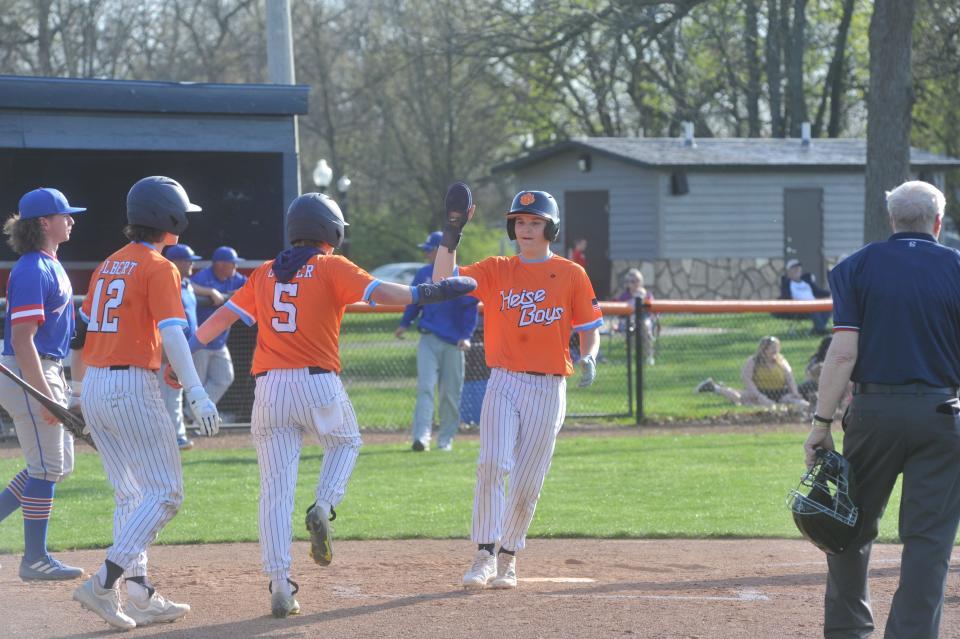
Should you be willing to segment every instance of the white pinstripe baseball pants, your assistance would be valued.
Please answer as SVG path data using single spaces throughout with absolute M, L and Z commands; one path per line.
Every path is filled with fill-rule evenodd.
M 334 373 L 311 374 L 305 369 L 274 369 L 256 379 L 255 395 L 251 418 L 251 433 L 259 461 L 260 477 L 259 530 L 264 571 L 276 582 L 288 578 L 291 566 L 292 518 L 302 440 L 305 429 L 313 432 L 324 450 L 319 480 L 315 493 L 316 500 L 335 506 L 342 500 L 362 443 L 355 412 L 339 377 Z
M 566 378 L 559 376 L 537 376 L 495 368 L 491 372 L 481 410 L 480 423 L 480 444 L 472 523 L 471 539 L 478 544 L 499 543 L 505 549 L 515 551 L 523 550 L 527 531 L 533 518 L 543 483 L 550 466 L 556 439 L 565 417 L 566 401 Z M 505 495 L 505 484 L 509 475 L 509 492 Z
M 161 396 L 156 372 L 136 367 L 120 370 L 90 366 L 85 374 L 82 395 L 82 409 L 109 480 L 115 491 L 114 542 L 107 552 L 107 559 L 125 568 L 125 577 L 147 575 L 147 548 L 178 511 L 183 499 L 183 485 L 179 451 L 175 433 Z

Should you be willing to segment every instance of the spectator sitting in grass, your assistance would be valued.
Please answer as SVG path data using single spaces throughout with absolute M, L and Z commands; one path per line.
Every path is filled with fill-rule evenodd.
M 714 392 L 726 398 L 735 404 L 768 407 L 783 404 L 796 406 L 805 410 L 809 410 L 809 402 L 803 398 L 794 379 L 790 365 L 780 352 L 780 340 L 773 336 L 766 336 L 760 340 L 756 353 L 747 359 L 741 371 L 741 378 L 745 387 L 743 391 L 735 390 L 709 378 L 700 383 L 696 388 L 696 392 Z
M 827 336 L 822 339 L 817 349 L 808 362 L 805 371 L 805 381 L 798 386 L 801 395 L 812 405 L 816 403 L 819 384 L 820 374 L 823 367 L 827 351 L 832 341 L 832 336 Z M 840 402 L 835 419 L 840 419 L 852 399 L 852 383 L 850 383 Z

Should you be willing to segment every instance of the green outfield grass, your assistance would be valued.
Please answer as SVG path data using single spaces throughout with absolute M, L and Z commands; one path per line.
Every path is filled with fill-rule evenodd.
M 656 436 L 576 437 L 560 439 L 530 535 L 534 537 L 654 538 L 659 537 L 798 537 L 784 502 L 788 490 L 796 486 L 802 470 L 801 433 Z M 478 442 L 458 441 L 453 452 L 410 453 L 406 445 L 365 446 L 334 527 L 338 539 L 431 538 L 468 538 Z M 183 454 L 186 497 L 182 510 L 161 534 L 160 543 L 256 541 L 258 473 L 253 449 L 236 450 L 196 450 Z M 50 534 L 51 547 L 57 549 L 107 546 L 111 540 L 113 501 L 97 455 L 79 454 L 76 473 L 58 488 Z M 321 449 L 307 446 L 302 459 L 294 520 L 297 539 L 305 538 L 302 519 L 319 472 Z M 0 552 L 22 552 L 22 521 L 18 513 L 0 523 Z M 895 541 L 899 488 L 892 499 L 881 532 L 882 540 Z M 22 467 L 17 459 L 0 459 L 0 477 L 10 478 Z

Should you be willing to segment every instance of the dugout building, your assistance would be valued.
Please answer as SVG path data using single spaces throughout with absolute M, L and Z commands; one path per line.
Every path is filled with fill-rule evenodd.
M 208 259 L 216 246 L 232 245 L 244 259 L 240 270 L 247 270 L 276 255 L 285 245 L 283 217 L 288 204 L 300 194 L 296 116 L 307 114 L 309 87 L 293 85 L 234 85 L 0 76 L 0 212 L 4 218 L 17 210 L 19 198 L 27 191 L 44 185 L 62 189 L 72 204 L 89 209 L 78 218 L 70 241 L 60 247 L 59 256 L 71 278 L 76 295 L 85 294 L 93 267 L 127 241 L 121 231 L 125 221 L 125 196 L 131 185 L 142 177 L 161 174 L 178 180 L 204 212 L 190 216 L 191 224 L 180 240 Z M 242 417 L 253 394 L 248 372 L 254 331 L 238 324 L 230 335 L 237 380 L 220 405 L 235 406 Z M 16 256 L 4 242 L 0 242 L 0 286 L 4 286 Z M 197 263 L 198 270 L 210 264 L 205 260 Z
M 693 139 L 692 132 L 682 138 L 574 138 L 494 167 L 494 173 L 513 175 L 517 188 L 545 189 L 555 195 L 561 208 L 561 235 L 555 250 L 563 256 L 577 238 L 587 238 L 588 271 L 599 296 L 605 299 L 621 290 L 622 276 L 629 267 L 641 267 L 647 285 L 658 298 L 691 299 L 776 299 L 787 259 L 797 258 L 821 281 L 837 259 L 862 247 L 865 179 L 866 143 L 864 139 L 805 139 L 719 138 Z M 910 150 L 913 175 L 944 189 L 946 172 L 960 168 L 960 160 L 917 149 Z

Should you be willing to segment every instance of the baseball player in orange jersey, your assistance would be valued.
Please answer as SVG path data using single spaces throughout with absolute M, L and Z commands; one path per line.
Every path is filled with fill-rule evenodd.
M 299 613 L 300 607 L 294 596 L 299 586 L 290 580 L 292 531 L 291 522 L 303 431 L 313 432 L 325 450 L 314 502 L 307 511 L 306 524 L 311 537 L 311 556 L 319 565 L 327 565 L 333 560 L 329 523 L 335 516 L 334 507 L 342 500 L 362 442 L 355 413 L 340 379 L 339 330 L 346 305 L 364 300 L 371 303 L 400 304 L 441 302 L 470 292 L 476 284 L 468 278 L 452 278 L 439 284 L 426 283 L 413 287 L 379 281 L 344 257 L 331 254 L 343 242 L 345 222 L 337 204 L 324 194 L 308 193 L 296 198 L 287 211 L 286 232 L 293 246 L 256 269 L 238 292 L 199 327 L 191 349 L 198 349 L 231 326 L 238 319 L 259 327 L 251 372 L 256 379 L 250 429 L 258 457 L 261 480 L 259 526 L 264 570 L 270 578 L 271 610 L 276 618 Z
M 82 411 L 98 449 L 109 481 L 115 490 L 114 541 L 100 570 L 74 592 L 73 598 L 116 628 L 124 629 L 178 619 L 189 611 L 189 605 L 173 603 L 160 596 L 147 580 L 147 548 L 167 522 L 178 512 L 183 496 L 179 448 L 161 395 L 157 373 L 161 360 L 161 348 L 186 389 L 186 397 L 198 418 L 198 424 L 205 435 L 215 435 L 219 427 L 219 414 L 198 380 L 184 330 L 187 324 L 181 299 L 181 278 L 176 266 L 159 253 L 164 246 L 176 244 L 179 236 L 188 226 L 187 213 L 200 211 L 177 181 L 158 176 L 140 179 L 128 192 L 126 237 L 132 241 L 106 259 L 94 270 L 81 311 L 88 322 L 83 357 L 86 368 L 81 396 Z M 122 607 L 117 583 L 121 576 L 126 577 L 128 600 Z
M 506 218 L 509 237 L 517 242 L 521 254 L 511 257 L 491 257 L 458 270 L 478 282 L 474 295 L 484 302 L 484 324 L 487 364 L 492 370 L 481 409 L 479 454 L 471 537 L 478 546 L 472 565 L 462 579 L 465 589 L 516 588 L 516 553 L 523 548 L 566 410 L 566 377 L 574 373 L 568 347 L 571 331 L 579 332 L 581 340 L 581 387 L 589 386 L 594 381 L 602 316 L 592 286 L 582 267 L 549 251 L 559 231 L 559 211 L 553 196 L 543 191 L 523 191 L 515 197 Z M 457 182 L 447 194 L 448 223 L 434 269 L 434 280 L 453 274 L 460 231 L 473 214 L 474 206 L 467 186 Z M 508 495 L 504 485 L 509 475 Z

